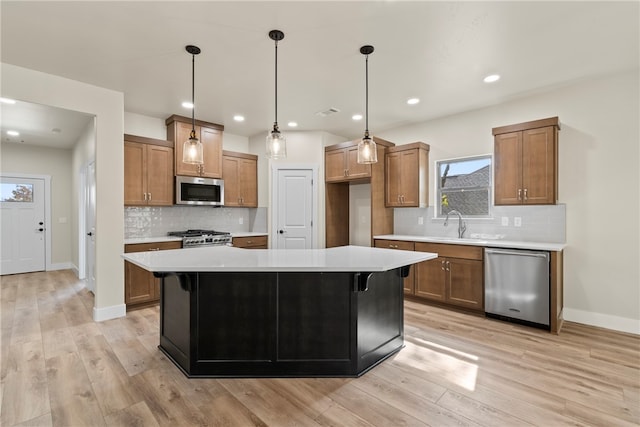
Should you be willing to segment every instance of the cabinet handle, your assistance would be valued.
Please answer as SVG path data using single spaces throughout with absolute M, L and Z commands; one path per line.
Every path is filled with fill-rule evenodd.
M 147 193 L 143 193 L 143 197 L 144 201 L 147 201 Z
M 403 195 L 401 197 L 402 201 L 401 201 L 403 205 L 405 202 L 405 196 Z
M 522 193 L 522 189 L 518 189 L 518 200 L 522 200 L 522 196 L 521 198 Z
M 252 244 L 253 242 L 251 240 L 247 240 L 247 244 Z
M 444 272 L 445 270 L 445 261 L 443 261 L 445 260 L 441 261 L 441 268 Z
M 150 248 L 149 251 L 158 251 L 161 249 L 159 248 Z
M 528 200 L 528 189 L 525 188 L 524 191 L 524 199 L 525 201 Z
M 152 199 L 152 193 L 148 193 L 148 201 L 151 201 Z
M 450 262 L 448 261 L 446 261 L 446 271 L 450 271 Z
M 393 249 L 397 249 L 398 247 L 398 245 L 389 244 L 389 247 Z

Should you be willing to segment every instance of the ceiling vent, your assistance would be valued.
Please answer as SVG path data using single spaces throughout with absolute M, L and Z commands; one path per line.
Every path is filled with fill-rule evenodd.
M 323 117 L 326 117 L 333 114 L 340 112 L 340 110 L 334 107 L 332 107 L 326 110 L 316 112 L 316 115 Z

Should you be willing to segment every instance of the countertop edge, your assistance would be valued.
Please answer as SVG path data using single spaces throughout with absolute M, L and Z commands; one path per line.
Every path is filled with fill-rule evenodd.
M 401 235 L 389 234 L 391 235 L 379 235 L 373 236 L 373 239 L 386 240 L 394 240 L 431 243 L 451 244 L 489 247 L 523 249 L 536 250 L 544 250 L 558 252 L 563 251 L 566 247 L 566 243 L 538 242 L 516 241 L 493 239 L 464 239 L 459 241 L 454 238 L 423 236 Z

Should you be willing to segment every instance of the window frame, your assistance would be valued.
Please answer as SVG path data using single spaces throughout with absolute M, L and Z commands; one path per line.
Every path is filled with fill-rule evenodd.
M 446 163 L 452 163 L 468 161 L 483 160 L 485 159 L 489 161 L 489 185 L 486 187 L 482 186 L 478 187 L 470 187 L 469 190 L 481 190 L 486 188 L 488 194 L 487 213 L 479 215 L 471 215 L 462 213 L 463 218 L 476 219 L 492 219 L 494 175 L 493 177 L 494 163 L 494 159 L 492 153 L 477 155 L 451 158 L 436 160 L 434 170 L 434 193 L 436 197 L 434 208 L 434 219 L 439 219 L 443 220 L 446 218 L 446 214 L 440 214 L 440 210 L 442 201 L 442 189 L 440 185 L 441 182 L 440 169 L 441 164 Z

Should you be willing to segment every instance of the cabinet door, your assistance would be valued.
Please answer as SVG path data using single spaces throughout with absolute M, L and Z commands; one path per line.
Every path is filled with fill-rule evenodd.
M 224 196 L 224 206 L 240 206 L 240 181 L 239 177 L 240 159 L 236 157 L 224 156 L 223 161 Z
M 147 201 L 148 205 L 163 206 L 169 206 L 173 205 L 174 193 L 174 175 L 173 171 L 174 159 L 174 150 L 168 147 L 150 145 L 146 145 L 146 184 L 148 196 Z
M 446 298 L 445 291 L 446 267 L 446 258 L 439 257 L 435 259 L 421 262 L 416 265 L 416 278 L 415 295 L 429 299 L 444 302 Z
M 325 181 L 328 182 L 344 181 L 346 178 L 346 169 L 345 150 L 334 150 L 325 152 Z
M 153 274 L 125 260 L 125 304 L 130 305 L 152 301 L 158 299 L 157 290 L 157 284 Z
M 402 159 L 400 151 L 395 153 L 387 153 L 385 156 L 386 167 L 385 184 L 385 205 L 388 207 L 400 206 L 401 202 L 402 188 L 401 180 L 402 168 Z
M 521 166 L 522 154 L 522 132 L 511 132 L 513 133 L 500 134 L 495 136 L 494 145 L 494 160 L 495 180 L 494 184 L 495 194 L 495 205 L 514 205 L 522 203 L 523 191 Z
M 418 177 L 419 173 L 419 164 L 418 160 L 419 152 L 418 148 L 401 152 L 401 157 L 399 175 L 401 188 L 401 205 L 405 207 L 419 207 L 419 192 L 418 185 L 419 181 Z
M 350 179 L 356 179 L 370 177 L 371 175 L 371 166 L 368 164 L 358 164 L 357 161 L 357 145 L 346 149 L 347 161 L 347 177 Z
M 191 124 L 180 122 L 175 122 L 175 137 L 174 141 L 175 147 L 175 174 L 185 176 L 200 176 L 200 170 L 199 165 L 184 163 L 182 162 L 183 156 L 183 143 L 189 139 L 192 128 Z M 196 136 L 200 137 L 199 134 L 199 127 L 196 127 Z M 204 156 L 206 156 L 205 152 Z
M 524 131 L 522 138 L 522 181 L 523 195 L 522 199 L 524 204 L 555 204 L 556 200 L 556 160 L 555 127 L 547 127 Z
M 124 141 L 124 202 L 125 206 L 147 205 L 145 196 L 146 191 L 145 166 L 145 144 Z
M 387 240 L 374 240 L 374 246 L 378 248 L 383 248 L 401 250 L 413 251 L 415 246 L 414 242 L 403 241 Z M 415 281 L 417 265 L 411 265 L 409 275 L 404 279 L 403 284 L 404 294 L 414 295 Z
M 239 177 L 241 192 L 240 194 L 242 206 L 247 207 L 258 207 L 258 202 L 257 197 L 258 192 L 257 181 L 257 160 L 241 159 L 240 164 L 240 170 Z
M 446 262 L 447 278 L 447 301 L 453 304 L 460 306 L 478 310 L 484 310 L 483 299 L 484 295 L 483 278 L 483 261 L 452 258 L 447 258 Z
M 202 127 L 199 129 L 200 133 L 200 139 L 203 145 L 203 151 L 204 163 L 201 168 L 201 176 L 211 178 L 222 178 L 222 132 L 216 129 Z

